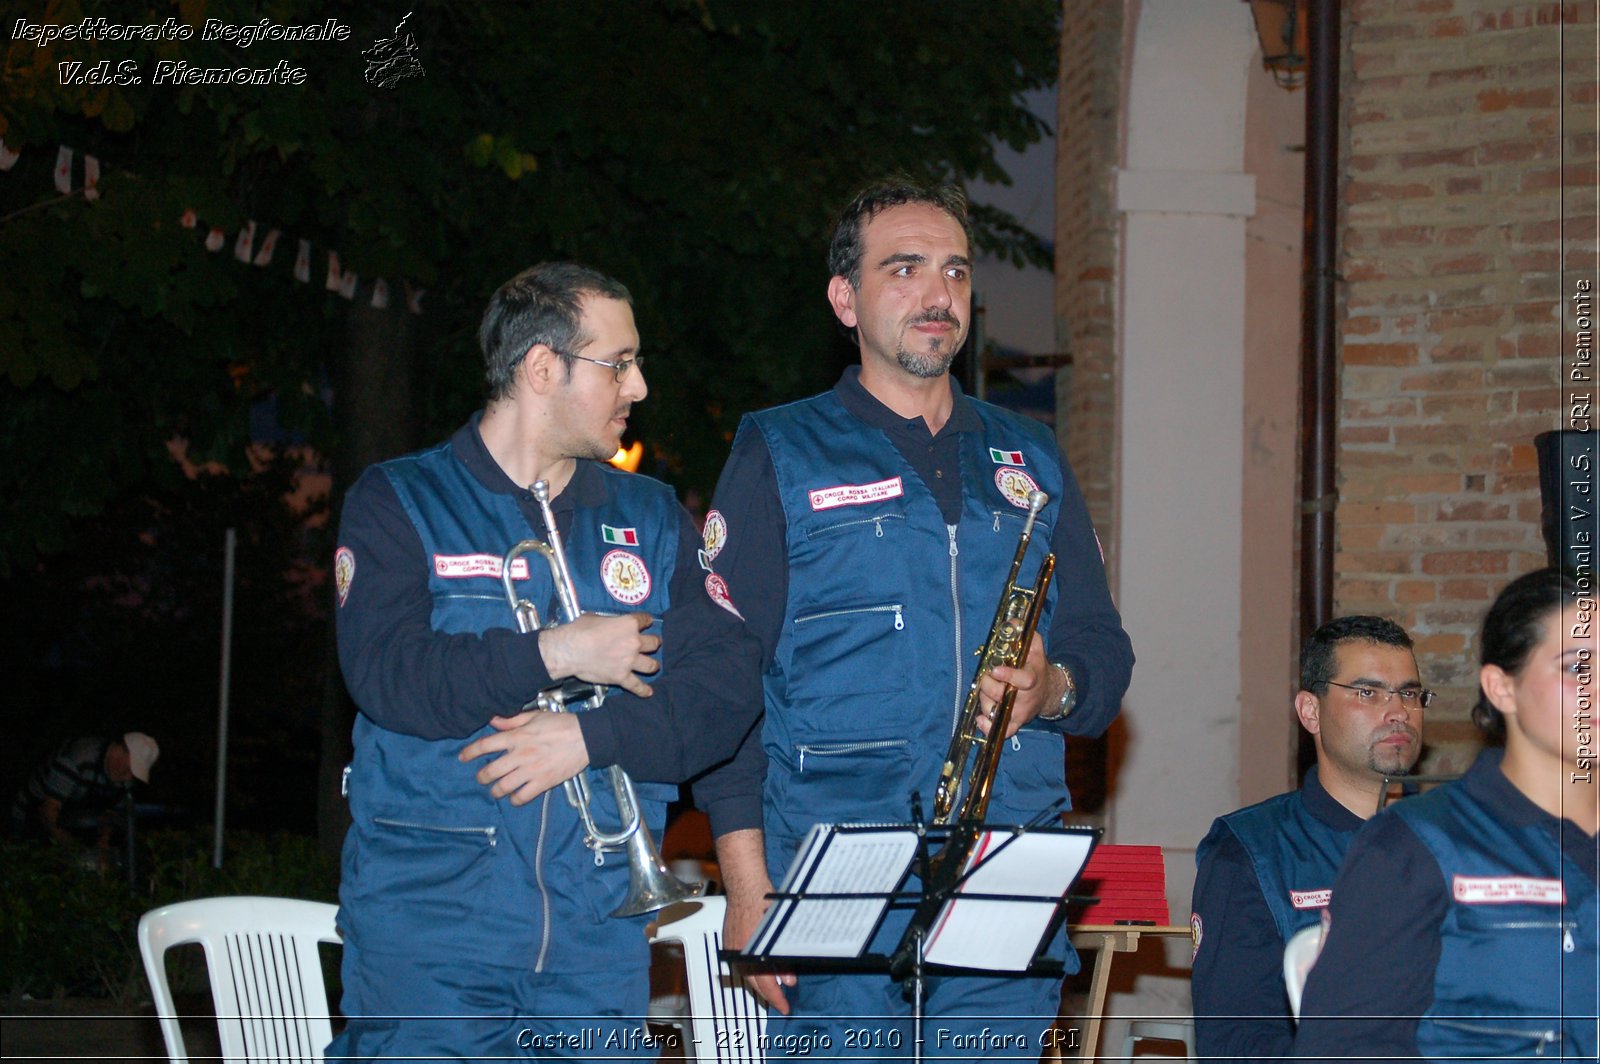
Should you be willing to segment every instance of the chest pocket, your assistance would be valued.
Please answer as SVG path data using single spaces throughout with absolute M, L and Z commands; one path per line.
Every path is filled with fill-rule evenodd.
M 1455 905 L 1455 949 L 1445 958 L 1454 970 L 1498 972 L 1495 984 L 1515 998 L 1536 997 L 1558 1002 L 1563 961 L 1575 953 L 1577 924 L 1562 905 L 1491 904 L 1493 905 Z
M 1037 519 L 1033 528 L 1029 548 L 1018 578 L 1030 586 L 1045 555 L 1049 553 L 1053 537 L 1053 527 L 1041 519 Z M 1009 545 L 1013 554 L 1026 521 L 1027 511 L 1008 507 L 1002 509 L 995 507 L 990 510 L 991 517 L 990 528 Z M 1006 554 L 1008 563 L 1012 554 Z
M 789 690 L 794 698 L 811 698 L 903 690 L 910 677 L 906 664 L 906 636 L 905 603 L 898 601 L 874 601 L 868 600 L 809 610 L 797 616 L 792 626 L 794 674 L 790 677 Z
M 1039 729 L 1024 729 L 1007 741 L 1001 757 L 993 808 L 1008 820 L 1027 823 L 1059 801 L 1065 802 L 1069 796 L 1065 781 L 1065 746 L 1063 738 L 1055 732 Z M 1070 807 L 1063 803 L 1062 812 Z
M 907 581 L 897 555 L 908 549 L 907 516 L 889 509 L 864 513 L 853 513 L 805 530 L 804 549 L 810 571 L 804 580 L 815 595 L 812 604 L 799 608 L 787 632 L 792 649 L 788 690 L 792 699 L 843 700 L 853 696 L 905 690 L 912 676 L 912 638 Z
M 516 628 L 516 621 L 498 578 L 477 578 L 468 580 L 452 581 L 450 586 L 433 590 L 431 624 L 435 631 L 447 633 L 481 632 L 488 628 Z M 518 581 L 518 589 L 520 594 L 527 581 Z M 540 611 L 543 620 L 544 607 L 541 602 Z

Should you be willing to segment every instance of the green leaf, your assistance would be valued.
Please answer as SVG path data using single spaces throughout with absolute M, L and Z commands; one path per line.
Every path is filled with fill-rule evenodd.
M 523 172 L 522 157 L 510 140 L 500 140 L 496 146 L 496 162 L 508 178 L 515 180 L 519 178 Z
M 495 139 L 491 134 L 483 133 L 468 141 L 465 147 L 465 155 L 468 161 L 474 165 L 480 167 L 486 167 L 494 157 L 495 149 Z

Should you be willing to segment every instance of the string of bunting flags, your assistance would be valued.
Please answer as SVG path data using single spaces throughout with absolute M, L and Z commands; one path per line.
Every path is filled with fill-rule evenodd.
M 94 155 L 82 155 L 82 185 L 75 190 L 73 182 L 75 150 L 62 144 L 58 149 L 54 172 L 54 187 L 64 197 L 79 191 L 88 202 L 99 199 L 100 162 Z M 265 268 L 273 261 L 282 233 L 280 229 L 268 228 L 257 245 L 258 222 L 249 219 L 233 240 L 233 256 L 238 262 Z M 327 267 L 323 288 L 353 302 L 356 297 L 360 280 L 356 272 L 342 267 L 337 250 L 327 250 Z M 298 242 L 291 275 L 299 283 L 310 284 L 312 273 L 312 246 L 309 239 L 295 238 Z M 370 306 L 386 310 L 391 304 L 391 290 L 386 278 L 373 279 L 370 285 Z M 422 314 L 421 302 L 427 291 L 402 278 L 401 283 L 406 307 L 414 314 Z M 207 226 L 203 245 L 208 252 L 219 252 L 226 246 L 227 238 L 223 228 Z M 20 152 L 12 149 L 0 137 L 0 172 L 11 171 L 20 157 Z M 202 227 L 197 212 L 191 208 L 182 212 L 178 222 L 183 228 L 197 230 Z

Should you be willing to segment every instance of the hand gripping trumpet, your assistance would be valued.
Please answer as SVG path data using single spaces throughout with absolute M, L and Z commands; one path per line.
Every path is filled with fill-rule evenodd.
M 1044 492 L 1035 490 L 1028 497 L 1029 511 L 987 641 L 978 653 L 980 660 L 945 761 L 935 795 L 934 824 L 981 822 L 985 817 L 1017 689 L 1007 685 L 991 719 L 987 737 L 977 727 L 981 712 L 980 681 L 998 666 L 1020 666 L 1035 630 L 1055 564 L 1054 553 L 1045 556 L 1033 587 L 1019 587 L 1016 580 L 1030 542 L 1035 520 L 1049 498 Z
M 591 813 L 591 793 L 583 771 L 562 783 L 567 799 L 578 812 L 584 828 L 584 844 L 594 852 L 596 865 L 604 863 L 604 852 L 623 851 L 627 852 L 630 882 L 627 895 L 611 915 L 621 917 L 641 915 L 702 894 L 703 884 L 685 884 L 669 872 L 645 823 L 632 779 L 617 765 L 608 768 L 618 810 L 625 823 L 612 834 L 600 830 Z M 539 480 L 531 488 L 544 521 L 548 542 L 530 538 L 517 542 L 502 559 L 502 583 L 520 633 L 535 633 L 540 627 L 537 609 L 527 600 L 519 597 L 513 583 L 512 562 L 524 553 L 535 552 L 544 557 L 551 570 L 561 616 L 550 624 L 574 622 L 582 613 L 550 503 L 548 482 Z M 567 713 L 575 705 L 584 709 L 600 706 L 606 694 L 603 686 L 569 682 L 540 693 L 534 703 L 539 710 Z

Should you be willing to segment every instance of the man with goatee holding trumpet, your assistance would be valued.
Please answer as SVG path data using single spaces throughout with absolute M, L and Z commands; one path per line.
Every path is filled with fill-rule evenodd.
M 1047 496 L 1020 568 L 1030 583 L 1049 551 L 1058 559 L 1032 641 L 1017 668 L 998 667 L 979 684 L 984 723 L 1009 683 L 1016 689 L 988 820 L 1022 824 L 1065 808 L 1064 735 L 1098 736 L 1111 723 L 1130 678 L 1133 655 L 1107 587 L 1102 558 L 1078 487 L 1048 427 L 963 395 L 948 370 L 970 327 L 973 264 L 965 199 L 958 190 L 891 183 L 867 189 L 847 207 L 833 234 L 827 295 L 833 313 L 859 344 L 860 359 L 828 394 L 748 416 L 740 430 L 705 525 L 705 545 L 762 644 L 766 721 L 733 762 L 695 785 L 711 820 L 728 897 L 727 945 L 744 944 L 811 825 L 855 821 L 905 822 L 914 790 L 928 816 L 956 723 L 1036 492 Z M 887 975 L 762 972 L 752 983 L 776 1009 L 767 1028 L 774 1044 L 806 1044 L 814 1055 L 911 1056 L 911 1007 Z M 927 999 L 924 1051 L 931 1056 L 1021 1058 L 1036 1053 L 1059 1008 L 1060 979 L 971 976 L 933 980 Z M 907 922 L 904 913 L 887 919 L 870 951 L 892 952 Z M 1062 933 L 1050 950 L 1073 973 L 1078 963 Z
M 682 894 L 661 867 L 650 833 L 659 836 L 674 784 L 733 754 L 760 711 L 755 648 L 720 578 L 699 560 L 699 534 L 667 485 L 609 468 L 631 409 L 647 392 L 629 293 L 621 284 L 584 266 L 550 262 L 521 273 L 496 291 L 479 328 L 489 390 L 488 406 L 442 445 L 368 469 L 346 498 L 335 565 L 339 654 L 344 677 L 360 710 L 346 786 L 353 822 L 344 849 L 338 924 L 344 940 L 342 1009 L 350 1021 L 326 1055 L 354 1060 L 656 1055 L 643 1023 L 648 997 L 647 913 Z

